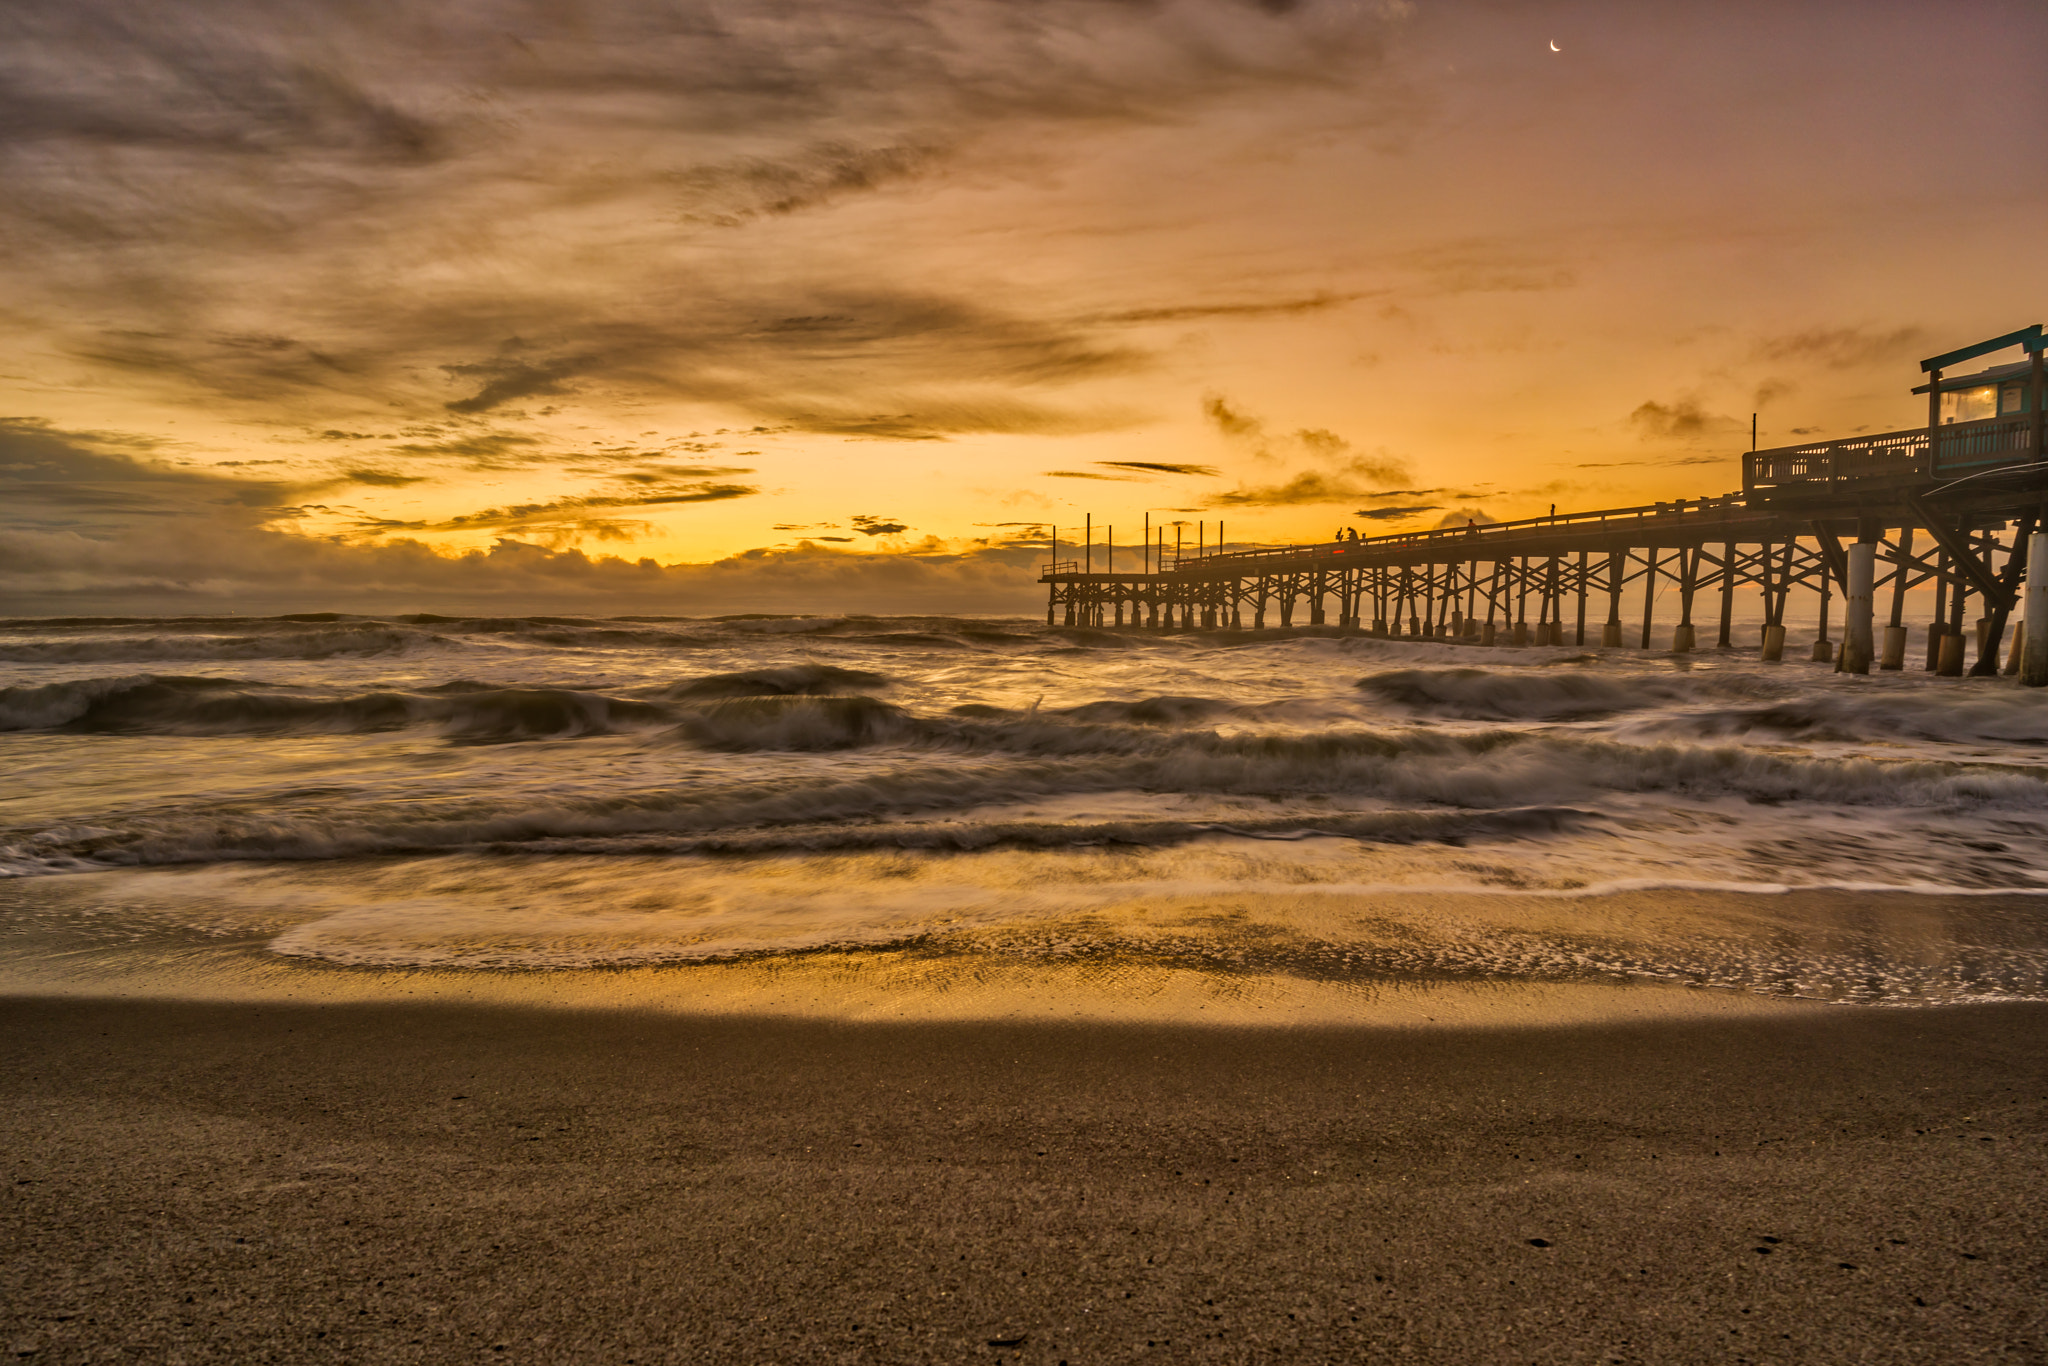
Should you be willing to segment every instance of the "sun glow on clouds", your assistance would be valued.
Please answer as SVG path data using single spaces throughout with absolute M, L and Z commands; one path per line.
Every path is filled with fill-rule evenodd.
M 2041 192 L 2005 175 L 1985 189 L 2015 202 L 1963 222 L 1936 212 L 1947 148 L 1996 143 L 2000 166 L 2037 163 L 2048 122 L 2035 7 L 1966 12 L 1754 6 L 1713 14 L 1582 5 L 1531 17 L 1489 4 L 860 0 L 722 8 L 683 0 L 461 0 L 445 5 L 131 7 L 106 0 L 31 0 L 0 15 L 0 299 L 1 464 L 3 545 L 28 545 L 44 578 L 10 581 L 24 611 L 78 594 L 251 592 L 297 541 L 345 592 L 388 579 L 534 592 L 533 566 L 560 556 L 567 585 L 591 559 L 746 565 L 765 596 L 846 549 L 904 562 L 900 601 L 956 600 L 972 580 L 991 604 L 1019 602 L 1038 525 L 1141 521 L 1146 508 L 1201 507 L 1255 541 L 1324 535 L 1341 518 L 1373 531 L 1467 515 L 1720 491 L 1734 484 L 1749 411 L 1777 432 L 1910 423 L 1912 360 L 1929 346 L 2018 326 L 2008 274 Z M 160 573 L 132 556 L 163 517 L 230 525 L 211 570 L 164 546 Z

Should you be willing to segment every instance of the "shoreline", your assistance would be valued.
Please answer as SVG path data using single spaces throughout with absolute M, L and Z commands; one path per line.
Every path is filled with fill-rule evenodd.
M 1804 1010 L 1762 1017 L 1430 1029 L 817 1021 L 451 1004 L 112 1001 L 0 998 L 0 1121 L 10 1159 L 1 1316 L 12 1350 L 69 1362 L 115 1349 L 160 1360 L 901 1361 L 1321 1360 L 1939 1362 L 2048 1353 L 2048 1263 L 2035 1224 L 2048 1190 L 2048 1004 Z

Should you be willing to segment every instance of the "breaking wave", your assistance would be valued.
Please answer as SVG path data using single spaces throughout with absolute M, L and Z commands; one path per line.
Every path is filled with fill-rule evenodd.
M 365 733 L 422 725 L 440 726 L 452 739 L 478 741 L 597 734 L 669 721 L 665 709 L 642 702 L 568 690 L 495 688 L 484 684 L 457 683 L 422 692 L 379 691 L 342 697 L 317 696 L 240 679 L 139 675 L 0 690 L 0 730 L 62 729 L 105 733 L 198 734 Z
M 1621 677 L 1583 672 L 1497 672 L 1475 668 L 1441 670 L 1403 669 L 1370 675 L 1357 681 L 1360 691 L 1413 713 L 1471 720 L 1504 721 L 1568 721 L 1606 718 L 1631 711 L 1754 694 L 1758 684 L 1745 678 L 1638 675 Z

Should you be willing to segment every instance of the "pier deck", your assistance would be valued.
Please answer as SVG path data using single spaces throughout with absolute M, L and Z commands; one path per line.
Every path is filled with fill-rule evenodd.
M 1763 608 L 1763 657 L 1782 658 L 1787 601 L 1794 591 L 1818 596 L 1820 628 L 1812 655 L 1863 673 L 1876 652 L 1868 640 L 1873 597 L 1888 590 L 1890 610 L 1880 668 L 1904 667 L 1903 594 L 1932 583 L 1938 604 L 1928 634 L 1928 668 L 1960 674 L 1971 599 L 1977 602 L 1975 674 L 1997 672 L 2001 640 L 2024 589 L 2048 614 L 2048 581 L 2026 572 L 2031 540 L 2039 546 L 2048 502 L 2048 462 L 2043 461 L 2042 341 L 2039 327 L 1997 341 L 2028 347 L 2028 410 L 1901 431 L 1750 452 L 1744 456 L 1743 488 L 1721 496 L 1304 544 L 1177 554 L 1163 543 L 1146 549 L 1145 572 L 1096 571 L 1088 560 L 1058 560 L 1041 567 L 1048 594 L 1048 623 L 1166 630 L 1291 628 L 1301 607 L 1309 625 L 1473 643 L 1586 643 L 1589 600 L 1599 605 L 1598 644 L 1620 646 L 1624 595 L 1641 598 L 1640 648 L 1649 648 L 1661 590 L 1677 588 L 1672 649 L 1695 648 L 1694 600 L 1704 586 L 1718 599 L 1718 645 L 1729 648 L 1736 595 L 1754 590 Z M 1940 413 L 1941 363 L 1980 353 L 1988 343 L 1928 362 L 1931 417 Z M 2048 684 L 2048 639 L 2008 661 L 2031 682 L 2036 651 Z M 1839 594 L 1849 608 L 1844 649 L 1828 637 L 1830 605 Z

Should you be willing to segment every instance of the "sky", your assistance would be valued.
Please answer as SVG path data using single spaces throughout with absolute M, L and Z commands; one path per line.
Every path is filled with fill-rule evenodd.
M 1436 3 L 1432 0 L 437 0 L 162 0 L 10 0 L 0 17 L 0 611 L 14 615 L 309 610 L 1028 612 L 1043 605 L 1034 567 L 1090 519 L 1134 568 L 1143 527 L 1249 547 L 1736 490 L 1753 413 L 1764 445 L 1914 425 L 1919 358 L 2048 318 L 2040 229 L 2048 206 L 2048 8 L 2035 3 Z

